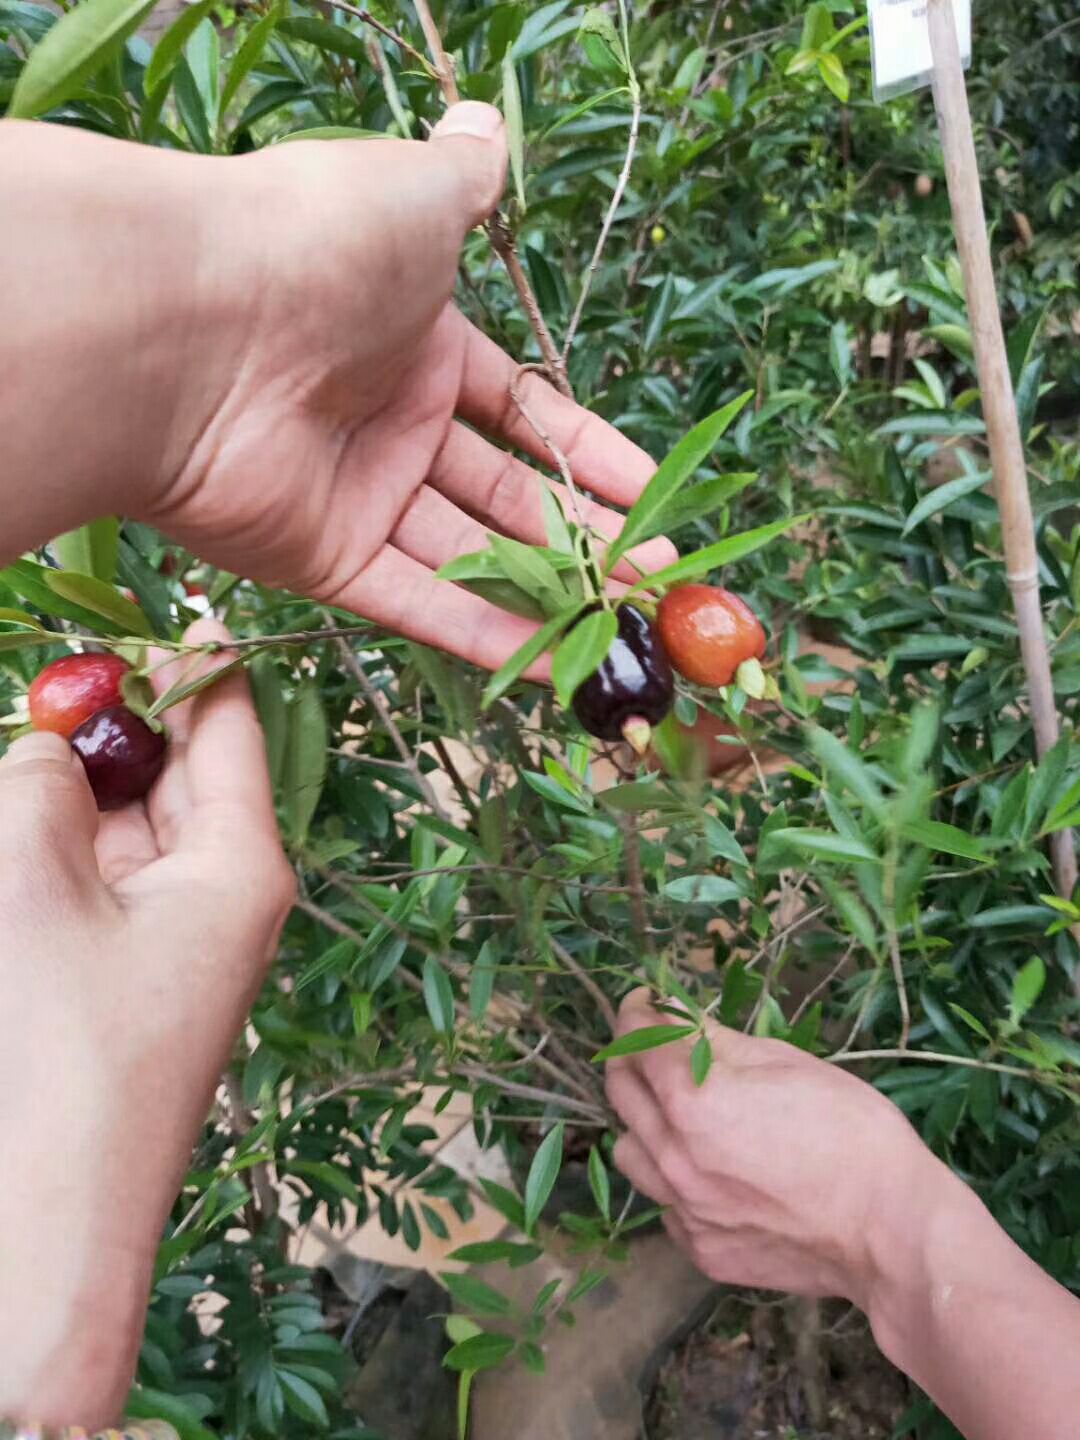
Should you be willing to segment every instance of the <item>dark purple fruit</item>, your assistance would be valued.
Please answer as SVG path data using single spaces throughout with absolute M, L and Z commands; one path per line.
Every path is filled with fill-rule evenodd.
M 674 700 L 674 680 L 671 666 L 655 627 L 641 612 L 629 605 L 623 605 L 617 611 L 618 631 L 606 658 L 595 672 L 579 686 L 573 697 L 573 709 L 584 729 L 598 738 L 611 741 L 626 740 L 641 754 L 648 748 L 652 727 L 660 723 L 670 711 Z
M 106 811 L 119 808 L 146 795 L 161 772 L 165 757 L 165 737 L 124 706 L 114 706 L 99 711 L 78 727 L 71 736 L 71 745 L 82 761 L 99 810 Z

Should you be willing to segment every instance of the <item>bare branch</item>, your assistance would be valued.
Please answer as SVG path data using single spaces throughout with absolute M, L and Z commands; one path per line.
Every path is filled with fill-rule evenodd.
M 458 103 L 460 99 L 456 81 L 454 61 L 446 51 L 437 25 L 426 0 L 414 0 L 414 5 L 445 101 L 449 106 Z
M 375 30 L 391 41 L 414 60 L 426 71 L 430 71 L 430 67 L 425 56 L 399 34 L 379 21 L 368 11 L 353 5 L 344 0 L 323 0 L 323 2 L 333 8 L 349 14 Z

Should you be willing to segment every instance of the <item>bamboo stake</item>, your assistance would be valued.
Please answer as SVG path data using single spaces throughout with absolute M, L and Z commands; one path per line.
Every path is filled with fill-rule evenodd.
M 951 0 L 928 0 L 928 20 L 934 67 L 933 87 L 951 207 L 965 286 L 993 474 L 994 490 L 1001 517 L 1008 583 L 1015 608 L 1038 757 L 1042 757 L 1059 739 L 1059 726 L 1040 600 L 1038 563 L 1025 457 L 997 296 L 967 92 Z M 1051 837 L 1051 852 L 1058 894 L 1070 899 L 1079 877 L 1072 833 L 1064 830 Z

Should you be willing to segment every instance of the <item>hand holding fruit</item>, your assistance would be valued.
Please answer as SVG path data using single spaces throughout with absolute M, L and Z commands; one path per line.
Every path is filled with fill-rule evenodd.
M 20 1240 L 0 1253 L 0 1415 L 21 1414 L 58 1425 L 76 1416 L 90 1427 L 111 1423 L 124 1401 L 137 1351 L 156 1245 L 215 1086 L 260 983 L 291 901 L 294 881 L 279 844 L 261 735 L 243 676 L 235 673 L 169 712 L 172 741 L 161 776 L 146 800 L 98 817 L 82 763 L 58 733 L 34 733 L 14 742 L 0 764 L 0 989 L 0 1088 L 26 1100 L 9 1114 L 3 1147 L 15 1183 L 0 1192 L 0 1229 Z M 202 620 L 185 637 L 194 645 L 228 638 L 220 625 Z M 159 692 L 176 680 L 178 662 L 154 672 Z M 43 1133 L 63 1135 L 63 1146 L 42 1145 Z

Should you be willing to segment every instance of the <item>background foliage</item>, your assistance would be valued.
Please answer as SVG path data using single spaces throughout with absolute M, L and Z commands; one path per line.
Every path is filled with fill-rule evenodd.
M 423 1197 L 446 1196 L 463 1215 L 473 1201 L 463 1180 L 426 1158 L 409 1110 L 420 1085 L 469 1092 L 482 1141 L 508 1147 L 523 1189 L 489 1196 L 520 1232 L 501 1258 L 524 1264 L 563 1156 L 588 1157 L 594 1207 L 562 1221 L 588 1246 L 580 1289 L 622 1253 L 628 1215 L 608 1173 L 596 1053 L 608 1041 L 607 1007 L 641 979 L 727 1021 L 857 1063 L 985 1199 L 1012 1235 L 1061 1281 L 1080 1290 L 1080 1064 L 1071 905 L 1051 896 L 1044 836 L 1080 818 L 1080 757 L 1072 737 L 1080 692 L 1077 294 L 1080 116 L 1075 84 L 1080 29 L 1066 0 L 979 6 L 971 92 L 1015 380 L 1029 449 L 1045 611 L 1066 738 L 1036 769 L 993 501 L 963 298 L 928 95 L 872 105 L 866 33 L 848 2 L 653 3 L 633 8 L 629 45 L 643 108 L 640 149 L 569 360 L 575 393 L 660 458 L 695 424 L 749 390 L 751 397 L 667 522 L 685 551 L 807 511 L 813 517 L 723 573 L 767 621 L 782 705 L 748 706 L 745 693 L 679 698 L 681 720 L 710 709 L 760 755 L 787 759 L 736 787 L 701 779 L 667 736 L 668 776 L 648 767 L 599 789 L 594 752 L 550 694 L 520 685 L 483 710 L 484 676 L 376 631 L 341 645 L 296 634 L 355 622 L 207 568 L 142 525 L 106 523 L 0 571 L 0 700 L 17 727 L 29 678 L 81 634 L 176 638 L 204 596 L 243 638 L 290 636 L 248 650 L 301 900 L 165 1235 L 133 1408 L 174 1416 L 184 1435 L 362 1435 L 339 1402 L 349 1360 L 325 1324 L 311 1275 L 291 1263 L 278 1193 L 293 1192 L 299 1217 L 344 1225 L 373 1212 L 411 1244 L 443 1222 Z M 63 21 L 26 0 L 0 0 L 0 101 L 20 112 L 164 147 L 234 155 L 312 132 L 342 144 L 359 131 L 420 136 L 442 107 L 435 78 L 380 31 L 333 3 L 192 4 L 151 47 L 135 32 L 151 5 L 88 0 Z M 520 108 L 511 219 L 528 275 L 556 340 L 564 332 L 627 149 L 631 96 L 612 11 L 454 1 L 439 17 L 463 94 Z M 453 1364 L 467 1375 L 519 1347 L 532 1364 L 545 1320 L 572 1309 L 574 1294 L 541 1295 L 531 1316 L 510 1316 L 497 1288 L 456 1280 Z M 522 360 L 538 357 L 519 301 L 479 232 L 467 242 L 459 303 Z M 382 4 L 373 17 L 424 49 L 411 6 Z M 853 684 L 814 648 L 814 640 L 847 646 L 859 660 Z M 917 1403 L 908 1427 L 927 1437 L 951 1432 Z M 209 1294 L 225 1304 L 214 1327 L 198 1325 Z

